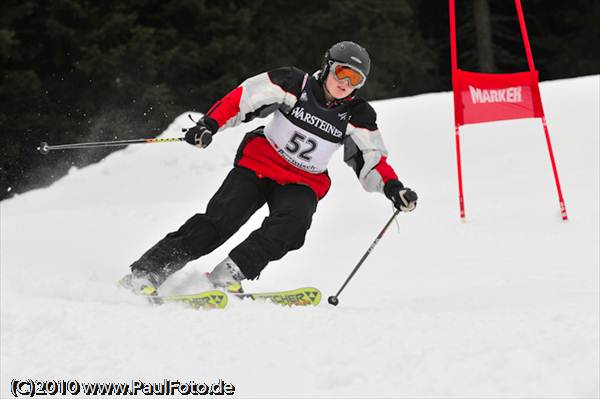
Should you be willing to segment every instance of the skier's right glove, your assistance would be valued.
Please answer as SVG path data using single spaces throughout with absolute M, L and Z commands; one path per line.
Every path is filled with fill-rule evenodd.
M 393 203 L 396 209 L 405 212 L 411 212 L 416 208 L 418 196 L 414 191 L 409 188 L 405 188 L 401 182 L 395 179 L 392 179 L 387 181 L 384 187 L 384 193 Z
M 196 126 L 189 128 L 186 132 L 185 137 L 185 141 L 192 145 L 196 146 L 200 148 L 206 148 L 212 141 L 212 137 L 218 129 L 218 125 L 216 121 L 209 117 L 204 117 L 197 122 Z

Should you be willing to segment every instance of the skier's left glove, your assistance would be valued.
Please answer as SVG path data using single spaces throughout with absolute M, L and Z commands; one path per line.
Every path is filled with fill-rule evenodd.
M 218 129 L 218 125 L 216 121 L 209 117 L 205 117 L 197 122 L 196 126 L 189 128 L 186 132 L 185 137 L 185 141 L 192 145 L 196 146 L 200 148 L 206 148 L 212 141 L 212 137 Z
M 392 179 L 387 181 L 384 187 L 384 193 L 393 203 L 396 209 L 398 209 L 404 212 L 409 212 L 413 211 L 416 207 L 418 198 L 417 193 L 409 188 L 404 187 L 402 183 L 396 179 Z

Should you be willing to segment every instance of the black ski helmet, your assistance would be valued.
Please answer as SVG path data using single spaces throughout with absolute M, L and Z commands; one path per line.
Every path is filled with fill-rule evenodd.
M 343 41 L 335 44 L 327 50 L 324 56 L 321 68 L 321 74 L 320 78 L 323 83 L 328 75 L 333 62 L 338 62 L 347 64 L 360 71 L 365 75 L 366 79 L 370 71 L 371 63 L 369 55 L 365 48 L 354 42 L 350 41 Z

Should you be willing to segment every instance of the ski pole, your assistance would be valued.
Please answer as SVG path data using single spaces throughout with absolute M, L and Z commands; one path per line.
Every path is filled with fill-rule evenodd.
M 91 142 L 56 145 L 50 145 L 43 141 L 37 149 L 41 154 L 46 155 L 52 150 L 77 149 L 101 147 L 123 146 L 131 144 L 161 143 L 185 141 L 184 140 L 183 136 L 178 138 L 160 138 L 138 139 L 121 140 L 113 141 Z
M 330 296 L 328 299 L 329 304 L 336 306 L 338 305 L 339 301 L 338 297 L 351 279 L 355 274 L 368 256 L 372 251 L 384 234 L 392 222 L 400 212 L 398 208 L 394 213 L 371 245 L 355 267 L 350 274 L 346 280 L 338 291 L 335 296 Z

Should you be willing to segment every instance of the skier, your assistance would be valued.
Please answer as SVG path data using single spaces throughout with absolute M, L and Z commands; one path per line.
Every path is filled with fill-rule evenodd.
M 258 229 L 253 232 L 207 275 L 214 287 L 242 293 L 241 280 L 256 279 L 269 262 L 282 258 L 285 254 L 302 246 L 318 203 L 326 194 L 331 184 L 327 171 L 328 162 L 339 147 L 344 146 L 344 161 L 354 170 L 365 191 L 384 193 L 398 210 L 409 212 L 416 208 L 417 194 L 402 184 L 387 160 L 387 151 L 376 123 L 376 113 L 367 101 L 356 95 L 356 91 L 364 85 L 369 74 L 371 61 L 366 49 L 353 42 L 345 41 L 333 45 L 325 54 L 321 67 L 312 76 L 294 67 L 278 68 L 248 79 L 214 104 L 195 126 L 186 131 L 185 141 L 200 148 L 206 148 L 219 131 L 259 117 L 274 116 L 267 124 L 247 133 L 238 149 L 233 168 L 207 206 L 206 212 L 194 215 L 177 230 L 168 234 L 131 265 L 131 273 L 119 280 L 122 286 L 140 294 L 157 295 L 157 289 L 171 274 L 179 270 L 189 262 L 213 251 L 225 242 L 260 208 L 267 202 L 270 212 Z

